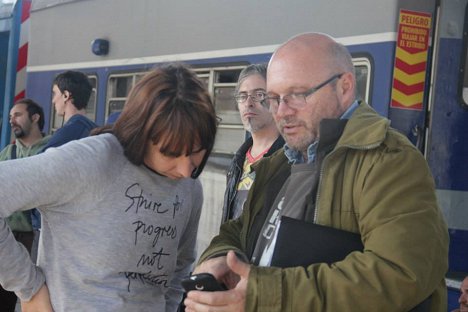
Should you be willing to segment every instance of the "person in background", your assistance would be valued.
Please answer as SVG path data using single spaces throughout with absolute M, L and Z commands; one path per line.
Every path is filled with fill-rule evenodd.
M 42 131 L 44 126 L 44 113 L 42 107 L 31 99 L 21 99 L 14 104 L 10 111 L 9 119 L 12 132 L 15 137 L 14 143 L 7 145 L 0 153 L 0 161 L 8 160 L 27 157 L 37 154 L 47 143 L 50 137 L 45 135 Z M 37 256 L 38 232 L 38 225 L 32 223 L 32 210 L 14 212 L 6 221 L 17 241 L 23 244 L 31 255 L 34 263 Z M 15 293 L 0 288 L 0 306 L 4 312 L 14 312 L 17 299 Z
M 271 113 L 262 103 L 266 94 L 266 76 L 267 64 L 252 64 L 243 69 L 240 73 L 235 92 L 236 92 L 235 99 L 237 103 L 241 119 L 245 129 L 252 135 L 243 143 L 234 156 L 227 174 L 227 187 L 225 192 L 224 201 L 222 222 L 240 217 L 241 212 L 248 192 L 255 178 L 255 172 L 251 169 L 251 165 L 264 157 L 270 156 L 284 145 L 284 141 L 279 133 Z
M 356 100 L 356 80 L 351 56 L 346 48 L 327 35 L 318 33 L 306 33 L 292 38 L 277 49 L 270 60 L 267 73 L 267 94 L 265 100 L 286 143 L 283 153 L 279 152 L 254 165 L 256 176 L 240 218 L 223 224 L 219 233 L 202 255 L 194 273 L 208 272 L 228 286 L 229 290 L 216 292 L 189 291 L 185 303 L 187 312 L 200 311 L 388 311 L 409 311 L 422 304 L 428 311 L 445 311 L 447 302 L 445 276 L 448 266 L 448 230 L 437 203 L 434 182 L 425 159 L 406 137 L 390 127 L 390 121 L 377 114 L 367 103 Z M 351 251 L 342 260 L 330 263 L 310 263 L 303 266 L 271 267 L 278 232 L 282 226 L 282 217 L 289 217 L 304 223 L 314 223 L 359 234 L 364 249 Z M 288 237 L 306 243 L 316 237 Z
M 468 312 L 468 276 L 466 276 L 462 282 L 460 289 L 460 296 L 458 300 L 459 304 L 460 305 L 458 309 L 453 310 L 452 312 Z
M 115 124 L 96 130 L 96 135 L 74 141 L 29 158 L 0 163 L 0 178 L 2 182 L 0 194 L 0 284 L 17 294 L 21 301 L 23 311 L 67 312 L 80 311 L 139 312 L 176 311 L 183 292 L 179 281 L 191 271 L 196 255 L 196 239 L 203 198 L 201 183 L 197 178 L 202 171 L 214 144 L 218 120 L 209 94 L 204 84 L 193 71 L 180 63 L 154 69 L 142 78 L 131 91 L 121 115 Z M 36 267 L 25 252 L 14 239 L 4 219 L 16 211 L 24 211 L 36 206 L 43 216 L 38 262 Z
M 88 78 L 84 73 L 76 71 L 66 71 L 56 76 L 53 82 L 52 93 L 52 102 L 58 115 L 62 117 L 63 126 L 54 133 L 42 151 L 44 151 L 52 147 L 58 147 L 71 141 L 87 137 L 93 129 L 98 126 L 86 116 L 86 108 L 92 92 L 92 86 Z M 32 222 L 39 228 L 37 232 L 40 236 L 41 216 L 37 209 L 33 209 Z
M 92 90 L 92 86 L 86 75 L 81 72 L 75 71 L 67 71 L 58 75 L 54 80 L 52 90 L 52 102 L 58 115 L 63 117 L 63 126 L 56 131 L 51 138 L 48 143 L 44 148 L 44 151 L 51 147 L 58 147 L 73 140 L 77 140 L 88 136 L 93 128 L 98 126 L 86 116 L 86 109 Z

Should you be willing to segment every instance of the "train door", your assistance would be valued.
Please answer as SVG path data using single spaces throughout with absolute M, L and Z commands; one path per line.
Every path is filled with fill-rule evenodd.
M 458 306 L 457 301 L 459 294 L 460 281 L 468 274 L 468 129 L 468 58 L 467 52 L 468 40 L 468 0 L 455 1 L 451 0 L 441 0 L 438 8 L 437 31 L 435 38 L 436 52 L 433 57 L 433 71 L 430 107 L 430 119 L 427 139 L 426 156 L 435 180 L 439 203 L 448 224 L 450 237 L 449 260 L 449 270 L 447 281 L 449 288 L 449 310 Z

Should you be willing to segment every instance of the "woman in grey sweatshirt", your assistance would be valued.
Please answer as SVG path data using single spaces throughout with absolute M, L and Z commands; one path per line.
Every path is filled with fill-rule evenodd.
M 131 92 L 120 117 L 114 125 L 99 129 L 96 135 L 55 148 L 37 156 L 0 163 L 0 283 L 7 289 L 15 292 L 21 300 L 23 307 L 43 311 L 176 311 L 182 294 L 180 280 L 188 274 L 195 259 L 195 243 L 199 218 L 203 199 L 201 183 L 196 179 L 201 172 L 214 144 L 217 120 L 210 98 L 203 84 L 192 71 L 178 64 L 155 69 L 138 82 Z M 4 219 L 15 211 L 26 210 L 37 206 L 42 215 L 42 232 L 37 266 L 32 263 L 26 249 L 16 242 Z

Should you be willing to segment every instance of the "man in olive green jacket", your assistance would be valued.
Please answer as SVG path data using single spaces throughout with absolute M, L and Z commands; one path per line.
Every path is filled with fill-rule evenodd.
M 223 292 L 208 292 L 190 291 L 185 302 L 188 311 L 202 311 L 206 308 L 217 311 L 410 311 L 423 301 L 427 311 L 446 311 L 446 294 L 444 276 L 448 266 L 448 231 L 436 201 L 434 183 L 426 162 L 420 152 L 401 134 L 389 127 L 389 121 L 381 117 L 366 104 L 355 102 L 355 79 L 350 56 L 346 49 L 324 34 L 300 34 L 281 46 L 272 57 L 268 69 L 267 100 L 279 129 L 287 144 L 284 151 L 279 151 L 255 166 L 256 180 L 250 191 L 241 218 L 224 224 L 219 234 L 203 254 L 194 273 L 208 272 L 227 285 L 230 290 Z M 265 246 L 265 229 L 267 224 L 278 228 L 277 215 L 292 216 L 298 219 L 360 234 L 365 250 L 351 252 L 345 259 L 332 264 L 312 263 L 306 267 L 275 268 L 269 266 L 271 255 Z M 316 178 L 300 177 L 308 180 L 301 185 L 295 177 L 301 165 Z M 307 194 L 297 192 L 302 186 Z M 266 246 L 275 244 L 274 238 Z

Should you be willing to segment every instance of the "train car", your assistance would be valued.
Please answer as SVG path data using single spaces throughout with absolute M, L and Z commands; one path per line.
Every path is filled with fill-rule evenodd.
M 54 76 L 63 70 L 74 69 L 85 72 L 93 83 L 94 89 L 87 115 L 101 125 L 123 108 L 129 90 L 142 75 L 154 66 L 171 61 L 190 63 L 209 88 L 217 113 L 222 119 L 213 154 L 201 179 L 204 187 L 205 201 L 200 225 L 199 248 L 203 249 L 219 228 L 227 164 L 245 136 L 232 94 L 239 73 L 247 64 L 267 62 L 277 46 L 295 34 L 312 31 L 328 33 L 347 46 L 352 55 L 356 69 L 360 96 L 380 114 L 389 118 L 393 126 L 407 135 L 426 157 L 435 179 L 438 199 L 450 229 L 450 271 L 447 276 L 449 291 L 448 309 L 455 308 L 460 276 L 468 275 L 468 121 L 468 62 L 467 58 L 468 26 L 467 0 L 360 0 L 350 1 L 306 0 L 234 1 L 72 0 L 34 0 L 31 9 L 31 24 L 28 63 L 27 95 L 45 106 L 47 131 L 51 132 L 62 125 L 51 104 L 51 87 Z

